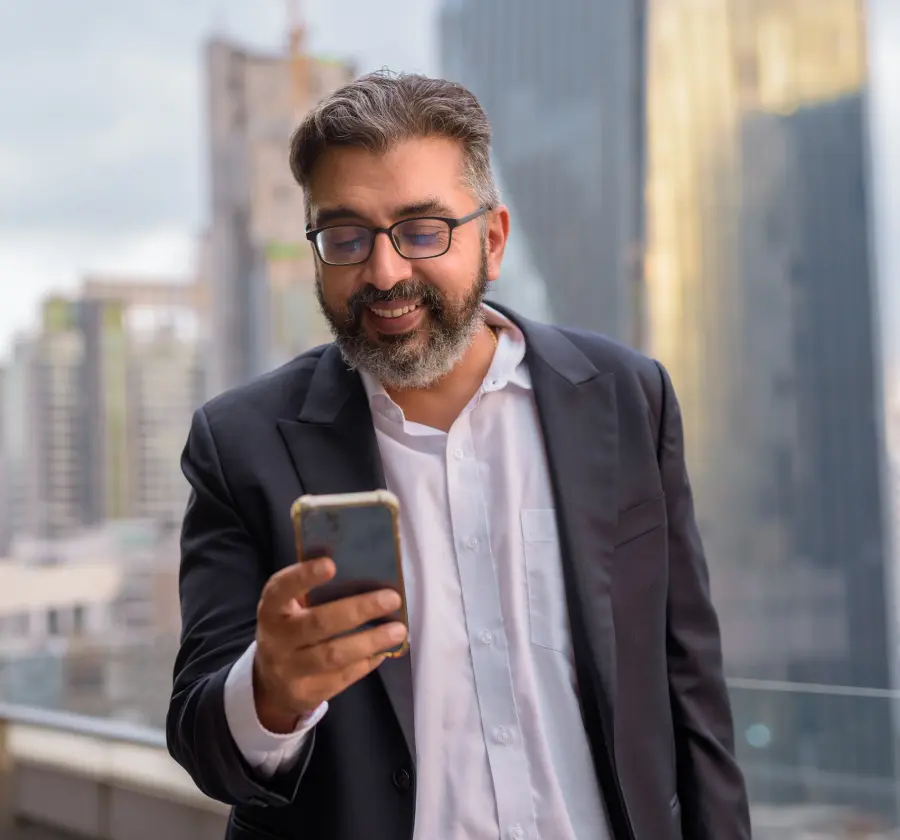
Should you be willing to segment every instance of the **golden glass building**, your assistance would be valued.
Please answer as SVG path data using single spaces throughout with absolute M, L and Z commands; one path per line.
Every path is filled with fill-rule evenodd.
M 733 688 L 741 756 L 757 800 L 841 804 L 892 821 L 896 797 L 889 630 L 888 546 L 882 474 L 885 450 L 880 435 L 881 393 L 870 215 L 865 18 L 859 0 L 649 0 L 647 46 L 646 298 L 649 351 L 667 365 L 682 400 L 688 454 Z

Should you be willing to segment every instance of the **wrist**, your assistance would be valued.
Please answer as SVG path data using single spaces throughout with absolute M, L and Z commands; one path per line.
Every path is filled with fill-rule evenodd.
M 303 717 L 295 713 L 283 711 L 272 707 L 263 702 L 257 702 L 257 717 L 260 724 L 267 732 L 277 735 L 286 735 L 295 732 Z
M 258 721 L 265 730 L 273 734 L 284 735 L 294 732 L 303 718 L 303 714 L 283 706 L 273 700 L 271 692 L 266 688 L 266 684 L 259 672 L 259 662 L 255 659 L 253 670 L 253 692 L 255 709 Z

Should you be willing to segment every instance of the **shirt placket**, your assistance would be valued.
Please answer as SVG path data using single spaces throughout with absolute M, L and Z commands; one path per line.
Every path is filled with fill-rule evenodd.
M 461 585 L 466 626 L 469 639 L 481 725 L 495 794 L 501 836 L 510 840 L 537 840 L 529 770 L 514 695 L 507 639 L 503 623 L 499 585 L 490 543 L 489 518 L 476 456 L 469 409 L 461 415 L 448 433 L 446 458 L 449 503 L 455 551 Z

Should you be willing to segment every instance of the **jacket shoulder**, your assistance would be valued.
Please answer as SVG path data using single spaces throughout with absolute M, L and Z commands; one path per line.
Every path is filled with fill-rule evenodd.
M 621 388 L 638 388 L 656 414 L 660 411 L 663 397 L 663 380 L 666 375 L 663 367 L 659 361 L 606 335 L 574 328 L 560 327 L 559 330 L 602 372 L 610 372 L 614 373 Z
M 326 344 L 309 350 L 287 363 L 242 385 L 227 390 L 204 403 L 201 409 L 213 427 L 224 423 L 233 424 L 262 419 L 267 420 L 296 416 L 299 412 L 308 389 L 311 378 L 322 355 L 330 345 Z

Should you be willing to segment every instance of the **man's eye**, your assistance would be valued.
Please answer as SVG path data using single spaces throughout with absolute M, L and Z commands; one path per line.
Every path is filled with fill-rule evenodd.
M 406 242 L 413 245 L 422 245 L 431 244 L 437 241 L 439 234 L 434 231 L 424 231 L 420 232 L 410 231 L 404 231 L 403 237 Z
M 363 240 L 360 236 L 355 238 L 335 241 L 332 242 L 332 247 L 345 252 L 355 252 L 361 250 Z

